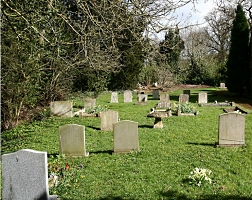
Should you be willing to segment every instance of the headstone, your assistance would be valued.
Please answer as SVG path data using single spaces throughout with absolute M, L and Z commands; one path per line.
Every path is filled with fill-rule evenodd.
M 124 90 L 124 103 L 128 102 L 132 102 L 132 92 L 130 90 L 126 90 L 125 92 Z
M 226 89 L 225 84 L 226 83 L 220 83 L 220 88 L 222 89 Z
M 116 92 L 112 92 L 111 95 L 111 99 L 110 103 L 118 103 L 118 93 Z
M 245 115 L 236 113 L 224 113 L 226 114 L 221 114 L 219 117 L 219 137 L 218 146 L 240 146 L 245 145 Z
M 155 99 L 159 99 L 159 91 L 160 90 L 156 89 L 152 91 L 152 98 Z
M 138 94 L 138 102 L 147 102 L 148 99 L 148 95 L 146 94 Z
M 180 94 L 179 97 L 179 103 L 185 103 L 189 102 L 189 95 L 187 94 Z
M 160 94 L 160 101 L 170 102 L 170 99 L 169 94 Z
M 96 99 L 90 98 L 86 98 L 84 104 L 84 108 L 87 110 L 91 108 L 96 106 Z
M 109 110 L 107 111 L 101 112 L 100 116 L 101 118 L 101 130 L 108 131 L 113 131 L 113 124 L 117 122 L 118 122 L 118 112 L 116 111 Z
M 188 94 L 190 97 L 190 90 L 183 90 L 183 94 Z
M 113 124 L 114 142 L 114 153 L 128 153 L 132 151 L 141 151 L 139 150 L 138 133 L 138 123 L 136 122 L 131 121 L 127 120 L 123 120 Z
M 13 153 L 7 154 L 2 155 L 2 184 L 3 188 L 2 193 L 2 200 L 38 200 L 43 199 L 48 200 L 56 200 L 58 195 L 49 195 L 48 179 L 47 156 L 47 152 L 36 151 L 29 149 L 24 149 Z
M 66 101 L 55 101 L 50 103 L 50 110 L 51 116 L 58 116 L 69 117 L 73 117 L 73 107 L 72 102 Z
M 64 154 L 72 156 L 88 156 L 88 153 L 86 152 L 85 141 L 85 126 L 74 124 L 66 124 L 68 125 L 60 126 L 59 129 L 59 140 L 60 154 Z
M 208 103 L 208 94 L 205 92 L 202 92 L 198 93 L 198 101 L 199 105 L 201 103 Z

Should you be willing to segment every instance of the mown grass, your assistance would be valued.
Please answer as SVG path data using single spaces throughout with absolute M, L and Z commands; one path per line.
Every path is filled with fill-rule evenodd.
M 214 144 L 218 141 L 218 116 L 223 113 L 222 107 L 200 107 L 196 104 L 198 92 L 207 90 L 209 102 L 218 101 L 225 101 L 225 97 L 216 95 L 216 88 L 204 88 L 202 89 L 192 89 L 190 100 L 200 113 L 197 117 L 187 116 L 174 116 L 163 119 L 164 129 L 152 129 L 154 119 L 146 117 L 150 109 L 156 105 L 159 100 L 151 100 L 151 94 L 147 105 L 133 105 L 137 100 L 137 95 L 133 94 L 133 103 L 123 103 L 123 93 L 119 94 L 119 103 L 110 104 L 110 93 L 103 93 L 97 100 L 97 104 L 108 105 L 109 109 L 118 111 L 120 120 L 131 120 L 139 123 L 139 144 L 141 151 L 137 153 L 133 152 L 125 155 L 111 154 L 113 147 L 113 131 L 100 131 L 100 118 L 93 117 L 89 118 L 66 118 L 52 117 L 26 125 L 22 125 L 10 131 L 2 133 L 2 154 L 8 153 L 27 148 L 48 152 L 48 167 L 50 172 L 58 173 L 61 178 L 58 186 L 50 189 L 50 194 L 57 194 L 62 200 L 94 199 L 178 199 L 182 200 L 197 199 L 243 199 L 248 200 L 252 198 L 252 114 L 246 114 L 246 146 L 237 148 L 215 148 Z M 86 148 L 90 153 L 89 157 L 74 158 L 59 156 L 58 128 L 63 125 L 71 123 L 85 125 L 86 141 Z M 203 184 L 199 187 L 189 184 L 188 177 L 195 167 L 210 169 L 212 172 L 211 177 L 214 184 Z M 182 90 L 169 92 L 171 101 L 177 103 L 178 97 Z M 81 96 L 72 98 L 76 107 L 82 107 L 84 103 Z M 70 166 L 68 171 L 64 170 L 66 163 Z

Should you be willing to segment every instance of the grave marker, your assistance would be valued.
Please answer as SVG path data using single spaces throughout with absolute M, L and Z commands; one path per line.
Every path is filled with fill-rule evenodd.
M 24 149 L 13 153 L 7 154 L 2 155 L 2 185 L 3 183 L 2 198 L 4 200 L 38 200 L 43 199 L 48 200 L 56 200 L 58 195 L 49 195 L 48 179 L 47 156 L 47 152 L 36 151 L 29 149 Z
M 139 147 L 138 138 L 138 123 L 136 122 L 131 121 L 127 120 L 123 120 L 113 124 L 114 142 L 114 153 L 128 153 L 132 151 L 136 151 L 138 152 L 140 151 Z
M 189 95 L 187 94 L 180 94 L 179 97 L 179 103 L 188 103 L 189 101 Z
M 86 152 L 85 141 L 85 126 L 74 124 L 66 124 L 68 125 L 60 126 L 59 129 L 59 140 L 60 154 L 64 154 L 72 156 L 88 156 L 88 152 Z
M 84 108 L 87 110 L 91 108 L 96 106 L 96 99 L 90 98 L 86 98 L 84 104 Z
M 125 92 L 124 90 L 124 103 L 128 102 L 132 102 L 132 92 L 130 90 L 126 90 Z
M 160 100 L 157 105 L 156 108 L 171 108 L 171 106 L 169 94 L 161 94 L 160 96 Z
M 55 101 L 50 103 L 50 110 L 51 116 L 58 116 L 69 117 L 73 117 L 73 107 L 72 102 L 66 101 Z
M 245 115 L 236 113 L 227 113 L 219 115 L 219 139 L 217 147 L 218 146 L 240 146 L 245 145 Z
M 154 89 L 152 92 L 152 98 L 155 99 L 159 99 L 159 90 L 158 89 Z
M 226 83 L 220 83 L 220 87 L 218 88 L 222 89 L 226 89 L 225 84 Z
M 111 99 L 110 103 L 118 103 L 118 93 L 116 92 L 112 92 L 111 95 Z
M 113 124 L 117 122 L 118 122 L 118 113 L 117 111 L 107 110 L 109 111 L 101 112 L 100 116 L 101 118 L 101 130 L 108 131 L 113 131 Z
M 138 102 L 147 102 L 148 99 L 148 95 L 146 94 L 138 94 Z
M 198 93 L 198 102 L 199 104 L 204 103 L 208 103 L 208 94 L 205 92 L 202 92 Z

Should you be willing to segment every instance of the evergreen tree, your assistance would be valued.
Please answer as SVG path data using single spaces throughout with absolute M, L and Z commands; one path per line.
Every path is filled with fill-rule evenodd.
M 249 86 L 249 29 L 248 22 L 242 7 L 239 3 L 236 12 L 236 16 L 233 22 L 233 26 L 231 32 L 231 43 L 228 60 L 227 63 L 227 85 L 229 92 L 234 93 L 239 93 L 240 95 L 244 95 L 248 92 Z

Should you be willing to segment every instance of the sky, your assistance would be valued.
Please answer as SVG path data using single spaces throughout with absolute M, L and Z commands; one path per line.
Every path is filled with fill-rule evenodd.
M 182 16 L 182 19 L 186 19 L 191 14 L 192 15 L 189 20 L 193 23 L 196 23 L 197 21 L 200 23 L 201 23 L 205 22 L 204 17 L 214 8 L 214 4 L 212 0 L 208 0 L 206 3 L 205 0 L 199 0 L 197 4 L 195 4 L 195 7 L 197 11 L 193 11 L 192 8 L 193 8 L 193 4 L 190 3 L 185 6 L 184 6 L 176 11 L 176 15 L 177 13 L 179 20 Z

